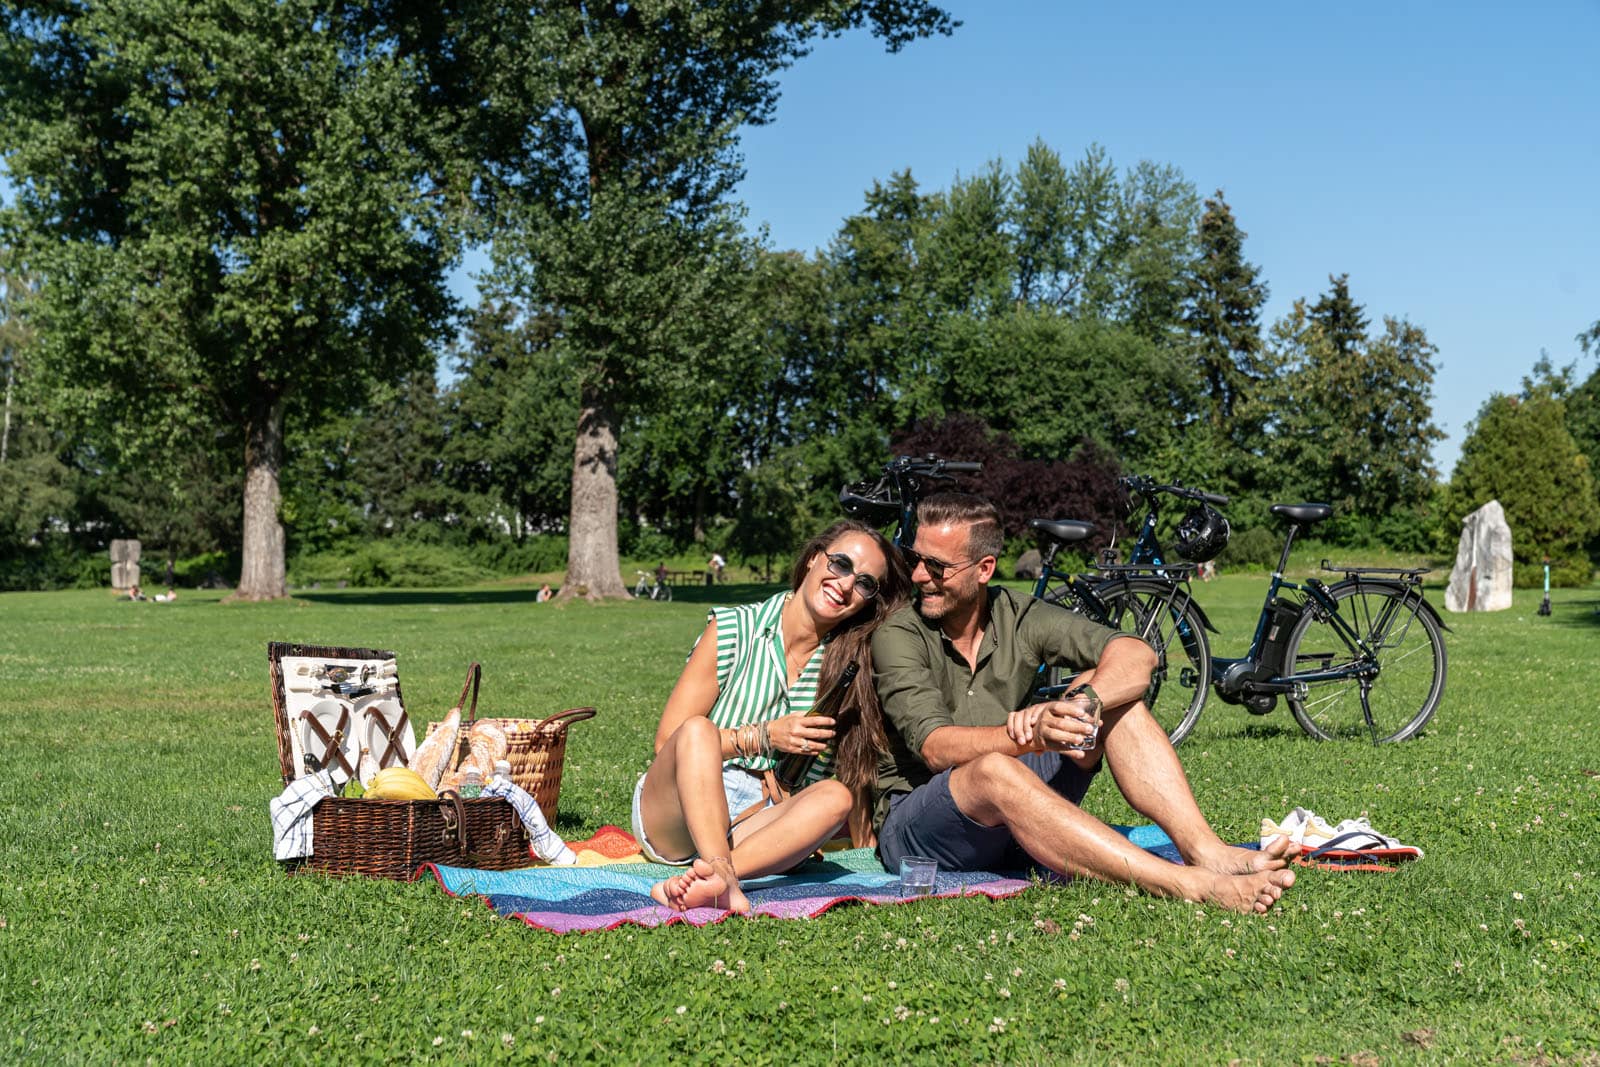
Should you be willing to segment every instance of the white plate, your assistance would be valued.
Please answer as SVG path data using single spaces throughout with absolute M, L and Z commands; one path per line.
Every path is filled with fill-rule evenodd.
M 348 703 L 334 698 L 320 699 L 296 719 L 296 729 L 302 753 L 302 773 L 311 773 L 318 769 L 331 770 L 335 787 L 339 788 L 355 775 L 361 746 L 357 737 L 359 722 Z M 320 731 L 312 726 L 312 720 L 321 727 Z
M 415 731 L 392 690 L 357 699 L 355 706 L 357 755 L 364 749 L 369 752 L 379 768 L 408 765 L 416 747 Z M 393 747 L 388 735 L 396 723 L 402 724 L 399 730 L 398 748 Z

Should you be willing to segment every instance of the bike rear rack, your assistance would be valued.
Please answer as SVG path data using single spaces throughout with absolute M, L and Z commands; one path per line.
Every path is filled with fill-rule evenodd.
M 1192 578 L 1198 568 L 1196 564 L 1189 563 L 1173 564 L 1108 564 L 1103 563 L 1094 565 L 1094 570 L 1110 577 L 1150 577 L 1167 580 L 1180 581 Z
M 1332 565 L 1325 557 L 1320 564 L 1321 570 L 1333 573 L 1342 573 L 1348 577 L 1379 576 L 1387 576 L 1400 577 L 1410 582 L 1418 581 L 1421 575 L 1429 573 L 1434 569 L 1430 567 L 1412 568 L 1391 568 L 1339 566 Z

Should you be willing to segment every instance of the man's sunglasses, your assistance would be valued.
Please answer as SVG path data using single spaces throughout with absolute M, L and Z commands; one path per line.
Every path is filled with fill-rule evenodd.
M 827 569 L 833 575 L 840 578 L 855 577 L 854 587 L 864 599 L 871 600 L 879 594 L 880 584 L 877 578 L 870 574 L 857 572 L 850 557 L 842 552 L 826 555 Z
M 922 555 L 907 547 L 902 547 L 900 551 L 908 569 L 914 572 L 919 563 L 925 567 L 930 577 L 936 581 L 942 581 L 947 575 L 974 565 L 981 560 L 971 560 L 961 563 L 950 563 Z

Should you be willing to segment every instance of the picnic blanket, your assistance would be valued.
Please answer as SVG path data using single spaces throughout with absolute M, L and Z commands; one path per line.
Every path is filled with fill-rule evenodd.
M 644 861 L 632 836 L 615 826 L 606 826 L 590 840 L 568 842 L 580 858 L 577 865 L 498 872 L 430 864 L 430 871 L 450 896 L 481 895 L 500 915 L 557 933 L 611 929 L 626 924 L 653 927 L 682 923 L 700 926 L 728 919 L 729 912 L 711 907 L 678 912 L 658 905 L 648 893 L 653 884 L 683 869 Z M 903 897 L 898 876 L 885 871 L 871 848 L 831 851 L 787 874 L 746 880 L 741 884 L 752 905 L 752 915 L 779 918 L 813 918 L 846 901 L 878 905 L 909 903 L 920 898 Z M 1016 895 L 1035 882 L 1014 872 L 955 872 L 939 870 L 932 897 L 984 896 L 995 900 Z M 1168 838 L 1155 827 L 1120 828 L 1136 844 L 1176 862 L 1180 861 Z

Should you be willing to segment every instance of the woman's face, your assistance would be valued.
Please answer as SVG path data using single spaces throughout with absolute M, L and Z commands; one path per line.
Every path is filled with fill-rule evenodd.
M 813 556 L 799 591 L 814 615 L 829 628 L 869 607 L 873 597 L 868 595 L 864 586 L 877 585 L 880 596 L 888 568 L 887 561 L 874 539 L 864 534 L 847 533 Z

